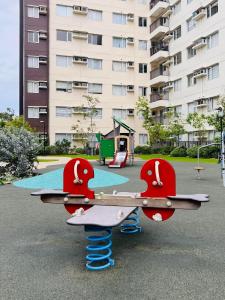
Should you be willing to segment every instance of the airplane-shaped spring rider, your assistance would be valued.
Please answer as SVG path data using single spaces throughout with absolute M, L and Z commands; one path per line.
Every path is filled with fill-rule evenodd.
M 139 177 L 147 183 L 147 188 L 145 192 L 137 193 L 122 192 L 118 193 L 108 194 L 101 193 L 97 194 L 88 188 L 88 183 L 90 179 L 94 178 L 94 171 L 92 165 L 86 160 L 82 158 L 76 158 L 69 161 L 64 168 L 63 191 L 59 190 L 42 190 L 31 194 L 40 196 L 43 203 L 63 204 L 68 212 L 73 215 L 66 221 L 70 225 L 84 225 L 85 231 L 99 233 L 86 238 L 91 243 L 85 248 L 88 251 L 86 267 L 89 270 L 102 270 L 114 265 L 111 247 L 112 228 L 121 225 L 121 233 L 137 233 L 141 231 L 139 219 L 139 209 L 141 208 L 146 216 L 155 221 L 165 221 L 171 217 L 176 209 L 195 210 L 201 206 L 201 203 L 209 201 L 208 196 L 204 194 L 188 195 L 176 195 L 176 177 L 174 169 L 167 161 L 160 159 L 153 159 L 146 162 L 142 167 Z

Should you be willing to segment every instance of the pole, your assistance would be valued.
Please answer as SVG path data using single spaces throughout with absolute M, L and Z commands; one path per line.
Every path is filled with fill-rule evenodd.
M 44 156 L 45 154 L 45 122 L 43 122 L 44 132 L 44 146 L 43 144 L 44 148 Z
M 224 145 L 225 141 L 224 136 L 225 134 L 222 129 L 221 139 L 222 143 L 221 148 L 221 168 L 223 183 L 224 188 L 225 186 L 225 143 Z

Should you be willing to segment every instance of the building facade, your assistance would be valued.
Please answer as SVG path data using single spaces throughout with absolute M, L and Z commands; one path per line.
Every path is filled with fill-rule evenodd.
M 147 135 L 142 126 L 142 121 L 135 111 L 135 104 L 139 96 L 148 97 L 155 119 L 165 125 L 165 113 L 169 107 L 173 107 L 176 113 L 180 114 L 185 118 L 189 112 L 199 111 L 207 114 L 215 109 L 217 98 L 225 92 L 224 71 L 225 73 L 224 59 L 225 53 L 223 17 L 225 12 L 225 3 L 221 0 L 217 1 L 183 0 L 176 1 L 156 0 L 149 1 L 145 0 L 81 0 L 77 1 L 67 0 L 21 0 L 21 8 L 20 99 L 20 112 L 39 133 L 47 135 L 51 144 L 58 140 L 65 138 L 78 145 L 80 137 L 71 129 L 78 124 L 81 131 L 89 127 L 89 120 L 84 118 L 84 113 L 88 111 L 86 100 L 83 96 L 88 95 L 98 98 L 97 110 L 94 116 L 95 130 L 104 134 L 112 130 L 112 115 L 122 119 L 131 127 L 136 130 L 135 145 L 147 143 Z M 188 134 L 183 136 L 183 139 L 197 139 L 192 127 L 187 126 Z M 213 139 L 214 132 L 208 127 L 208 139 Z
M 209 114 L 216 111 L 218 97 L 225 94 L 225 45 L 224 41 L 225 33 L 225 28 L 223 22 L 225 11 L 225 2 L 221 0 L 191 0 L 161 1 L 155 0 L 150 2 L 150 17 L 151 21 L 150 30 L 150 41 L 151 45 L 150 54 L 150 63 L 151 67 L 150 76 L 150 84 L 151 90 L 150 101 L 150 105 L 153 110 L 156 117 L 162 123 L 166 123 L 165 114 L 169 107 L 173 108 L 175 112 L 185 119 L 189 113 L 197 112 L 205 114 Z M 188 133 L 182 137 L 185 140 L 198 141 L 197 131 L 186 123 L 186 129 Z M 215 134 L 213 128 L 208 127 L 207 131 L 206 139 L 212 141 Z

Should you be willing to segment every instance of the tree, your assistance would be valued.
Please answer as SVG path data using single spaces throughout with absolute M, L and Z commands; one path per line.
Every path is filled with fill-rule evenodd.
M 8 108 L 7 107 L 6 112 L 0 112 L 0 128 L 4 127 L 7 121 L 8 122 L 12 120 L 14 115 L 14 111 L 12 109 Z
M 89 121 L 88 125 L 86 129 L 83 128 L 83 125 L 81 128 L 81 121 L 77 119 L 77 124 L 75 124 L 72 128 L 76 133 L 77 136 L 81 141 L 84 146 L 84 142 L 91 150 L 91 155 L 93 155 L 94 149 L 94 139 L 95 135 L 96 125 L 94 122 L 94 119 L 97 113 L 97 106 L 100 101 L 96 98 L 89 95 L 85 95 L 83 96 L 86 100 L 86 101 L 85 105 L 82 105 L 76 108 L 83 114 L 83 119 Z
M 3 167 L 1 169 L 1 180 L 9 174 L 14 177 L 18 178 L 27 176 L 32 175 L 34 166 L 38 152 L 40 149 L 40 145 L 37 137 L 32 133 L 24 128 L 9 127 L 5 127 L 0 130 L 0 162 L 3 163 Z
M 166 115 L 168 122 L 167 128 L 169 137 L 174 138 L 175 138 L 178 144 L 179 144 L 179 140 L 180 136 L 186 133 L 185 129 L 184 128 L 184 122 L 179 114 L 175 113 L 174 110 L 174 109 L 170 108 Z
M 217 132 L 220 132 L 221 128 L 219 127 L 221 127 L 220 118 L 219 118 L 217 113 L 214 113 L 212 114 L 208 116 L 207 115 L 207 120 L 209 125 L 214 127 Z M 222 107 L 224 112 L 225 112 L 225 95 L 224 95 L 220 97 L 217 102 L 218 107 Z M 223 123 L 222 124 L 224 129 L 225 127 L 225 116 L 223 119 Z
M 28 122 L 26 122 L 23 116 L 16 116 L 12 118 L 12 120 L 6 122 L 5 125 L 5 126 L 11 128 L 9 127 L 18 128 L 23 128 L 27 130 L 27 131 L 34 132 L 34 129 L 30 126 Z
M 192 113 L 189 113 L 186 120 L 188 124 L 192 126 L 192 127 L 196 129 L 199 137 L 199 141 L 201 145 L 202 143 L 205 138 L 206 130 L 206 126 L 208 122 L 207 121 L 207 116 L 203 115 L 205 114 L 200 114 L 196 112 Z
M 149 135 L 150 144 L 153 145 L 157 143 L 159 143 L 165 141 L 168 137 L 168 132 L 165 126 L 164 126 L 160 123 L 155 123 L 150 127 L 148 131 Z

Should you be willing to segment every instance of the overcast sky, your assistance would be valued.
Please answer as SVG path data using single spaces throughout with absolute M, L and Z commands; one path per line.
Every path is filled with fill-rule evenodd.
M 17 114 L 18 112 L 18 105 L 19 97 L 18 93 L 19 85 L 19 35 L 19 0 L 1 0 L 0 21 L 0 34 L 1 38 L 0 49 L 0 111 L 4 111 L 8 107 L 13 108 Z

